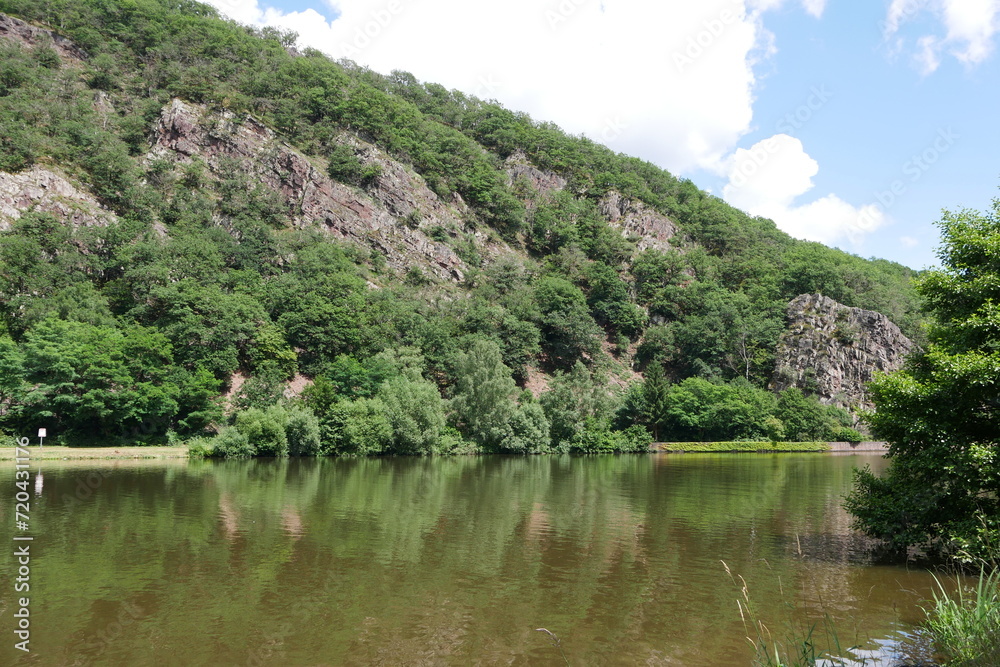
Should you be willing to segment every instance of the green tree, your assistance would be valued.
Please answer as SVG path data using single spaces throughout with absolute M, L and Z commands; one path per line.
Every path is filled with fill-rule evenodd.
M 569 373 L 557 371 L 552 380 L 547 391 L 541 395 L 540 402 L 551 425 L 550 432 L 553 447 L 567 446 L 579 437 L 581 433 L 587 426 L 588 420 L 602 424 L 608 424 L 615 407 L 615 398 L 609 393 L 606 381 L 602 378 L 593 376 L 590 370 L 578 360 Z
M 251 408 L 237 414 L 234 423 L 236 430 L 243 434 L 254 447 L 256 456 L 287 456 L 289 452 L 289 445 L 286 430 L 288 419 L 288 413 L 279 405 L 274 405 L 265 410 L 258 408 Z
M 330 426 L 329 431 L 334 436 L 323 444 L 327 453 L 357 455 L 361 456 L 382 454 L 390 447 L 394 430 L 386 412 L 385 406 L 379 398 L 362 398 L 354 401 L 344 401 L 334 405 L 327 419 Z
M 515 398 L 517 390 L 509 368 L 503 362 L 499 348 L 494 341 L 476 338 L 472 343 L 468 352 L 459 354 L 455 363 L 456 380 L 451 401 L 452 419 L 457 429 L 467 438 L 487 451 L 505 451 L 534 452 L 544 450 L 548 439 L 549 425 L 540 407 L 529 402 L 519 405 Z
M 456 380 L 450 406 L 456 427 L 467 438 L 488 450 L 498 450 L 509 433 L 509 423 L 517 407 L 514 399 L 516 387 L 509 368 L 503 364 L 499 348 L 495 342 L 476 338 L 467 353 L 460 353 L 456 359 L 455 368 Z
M 634 339 L 642 330 L 646 324 L 646 314 L 629 300 L 628 286 L 613 268 L 601 262 L 595 262 L 587 270 L 587 280 L 589 289 L 588 302 L 595 317 L 599 321 L 611 327 L 616 331 L 630 339 Z
M 542 407 L 538 402 L 526 401 L 519 404 L 513 414 L 509 423 L 509 432 L 505 437 L 502 444 L 502 449 L 508 452 L 519 453 L 541 453 L 549 450 L 549 422 Z
M 26 426 L 52 426 L 56 435 L 72 434 L 79 437 L 162 435 L 173 426 L 180 413 L 179 399 L 181 391 L 176 379 L 171 346 L 163 335 L 142 327 L 132 327 L 123 331 L 108 327 L 48 318 L 28 333 L 24 347 L 24 372 L 31 389 L 25 393 L 21 413 Z M 205 404 L 193 406 L 205 410 Z
M 667 418 L 669 406 L 669 382 L 660 363 L 654 361 L 647 369 L 641 388 L 641 410 L 639 415 L 647 425 L 651 428 L 654 441 L 659 441 Z
M 393 452 L 405 454 L 423 454 L 430 453 L 438 447 L 446 423 L 444 402 L 436 385 L 424 379 L 416 373 L 391 378 L 381 385 L 378 395 L 385 407 L 385 414 L 393 430 L 392 447 Z
M 570 368 L 575 362 L 584 358 L 595 359 L 601 354 L 600 343 L 602 332 L 591 317 L 585 297 L 580 289 L 565 279 L 556 277 L 546 277 L 539 281 L 535 290 L 535 298 L 541 314 L 540 325 L 543 334 L 542 343 L 552 366 L 558 368 Z
M 321 452 L 321 435 L 319 421 L 313 412 L 300 404 L 290 404 L 285 407 L 287 418 L 285 426 L 286 437 L 288 444 L 288 452 L 290 456 L 315 456 Z
M 28 388 L 25 382 L 24 356 L 23 352 L 13 340 L 7 336 L 0 336 L 0 424 L 7 423 L 15 417 L 22 403 L 23 395 Z
M 355 152 L 348 144 L 336 144 L 329 153 L 328 172 L 330 177 L 348 184 L 357 185 L 361 182 L 362 165 Z
M 671 386 L 668 392 L 667 407 L 663 420 L 663 437 L 679 441 L 747 440 L 763 439 L 767 433 L 766 421 L 774 412 L 775 400 L 772 394 L 749 384 L 746 380 L 739 378 L 729 383 L 714 382 L 700 378 L 689 378 L 678 384 Z
M 835 407 L 822 405 L 814 398 L 805 396 L 799 388 L 788 388 L 779 394 L 777 411 L 775 415 L 781 422 L 786 439 L 793 441 L 831 441 L 841 439 L 842 429 L 850 426 L 851 418 L 846 412 Z
M 943 268 L 925 274 L 917 288 L 934 320 L 927 347 L 911 356 L 903 370 L 876 379 L 869 387 L 877 411 L 867 417 L 873 434 L 890 442 L 888 471 L 880 478 L 867 469 L 858 472 L 847 506 L 859 528 L 900 550 L 913 545 L 927 546 L 935 552 L 948 555 L 964 554 L 996 558 L 996 545 L 1000 543 L 1000 319 L 1000 200 L 994 200 L 991 212 L 984 214 L 973 211 L 945 212 L 939 224 L 944 242 L 937 253 Z

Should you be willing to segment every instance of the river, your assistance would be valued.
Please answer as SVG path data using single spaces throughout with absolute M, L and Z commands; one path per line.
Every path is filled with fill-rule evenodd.
M 753 654 L 738 604 L 743 579 L 757 616 L 776 637 L 799 633 L 817 621 L 816 642 L 824 643 L 825 618 L 831 619 L 843 648 L 857 644 L 888 657 L 922 617 L 919 605 L 930 596 L 933 582 L 924 570 L 871 564 L 840 503 L 857 465 L 885 466 L 878 455 L 689 455 L 651 454 L 611 456 L 482 457 L 218 462 L 33 462 L 44 478 L 30 492 L 30 655 L 15 649 L 15 588 L 18 563 L 11 546 L 0 555 L 1 663 L 41 665 L 673 665 L 719 667 L 750 664 Z M 3 525 L 14 531 L 14 465 L 0 466 Z

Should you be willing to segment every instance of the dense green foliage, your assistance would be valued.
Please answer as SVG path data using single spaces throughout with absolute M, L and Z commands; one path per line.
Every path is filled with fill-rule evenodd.
M 753 385 L 742 377 L 729 382 L 692 377 L 672 385 L 668 384 L 662 371 L 657 368 L 647 374 L 646 380 L 626 395 L 618 419 L 620 423 L 635 422 L 646 425 L 658 441 L 697 442 L 724 440 L 759 441 L 861 441 L 861 435 L 851 427 L 852 419 L 848 413 L 836 407 L 823 405 L 805 396 L 799 389 L 790 388 L 777 395 Z
M 0 367 L 0 426 L 11 431 L 49 424 L 57 438 L 148 439 L 197 436 L 222 425 L 217 451 L 227 455 L 641 450 L 651 431 L 657 438 L 768 439 L 846 438 L 848 421 L 800 395 L 772 397 L 765 391 L 787 301 L 803 292 L 821 292 L 846 304 L 882 311 L 913 335 L 919 320 L 906 268 L 791 239 L 768 220 L 750 217 L 660 169 L 507 109 L 397 72 L 384 76 L 311 50 L 293 52 L 294 35 L 224 22 L 211 7 L 186 0 L 0 0 L 0 10 L 54 28 L 87 52 L 83 63 L 63 62 L 52 47 L 0 43 L 0 169 L 56 168 L 88 190 L 118 216 L 113 225 L 75 228 L 49 215 L 29 211 L 0 236 Z M 295 228 L 289 223 L 295 206 L 233 164 L 212 170 L 197 158 L 184 165 L 149 156 L 149 137 L 161 111 L 174 97 L 261 121 L 340 181 L 356 188 L 370 187 L 380 176 L 349 147 L 360 138 L 414 169 L 438 195 L 470 206 L 464 230 L 428 229 L 433 239 L 450 244 L 469 266 L 462 285 L 439 284 L 415 264 L 401 273 L 388 269 L 382 249 L 338 243 L 315 227 Z M 680 230 L 673 249 L 640 251 L 601 214 L 601 200 L 613 190 L 673 220 Z M 566 179 L 567 188 L 542 194 L 523 178 L 510 180 L 503 164 L 515 154 Z M 286 383 L 298 373 L 315 382 L 300 401 L 283 401 Z M 621 396 L 612 381 L 634 371 L 653 372 L 653 384 L 636 383 Z M 521 390 L 533 373 L 551 379 L 539 399 Z M 478 235 L 511 249 L 488 262 Z M 222 394 L 240 383 L 227 404 L 242 413 L 224 418 Z
M 956 213 L 946 212 L 939 224 L 944 240 L 939 255 L 944 269 L 927 274 L 917 286 L 934 321 L 926 349 L 912 357 L 904 370 L 880 378 L 870 386 L 877 411 L 868 418 L 874 433 L 890 442 L 891 465 L 883 478 L 861 470 L 847 505 L 860 528 L 900 550 L 916 544 L 944 554 L 977 557 L 995 557 L 1000 538 L 1000 413 L 1000 210 L 1000 200 L 994 200 L 993 210 L 986 214 L 966 210 Z

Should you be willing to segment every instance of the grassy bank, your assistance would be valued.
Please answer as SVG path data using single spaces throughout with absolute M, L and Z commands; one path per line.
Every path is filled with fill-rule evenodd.
M 53 445 L 40 447 L 36 445 L 29 446 L 30 460 L 84 460 L 107 459 L 172 459 L 188 457 L 188 446 L 175 446 L 93 447 L 81 448 Z M 13 461 L 15 457 L 15 447 L 0 447 L 0 461 Z
M 832 450 L 830 443 L 824 442 L 689 442 L 685 443 L 653 443 L 651 450 L 658 452 L 685 453 L 706 452 L 731 453 L 756 452 L 827 452 Z
M 955 593 L 949 593 L 938 579 L 938 590 L 934 596 L 934 605 L 928 611 L 926 626 L 936 646 L 947 658 L 947 665 L 954 667 L 994 667 L 1000 664 L 1000 570 L 995 570 L 991 573 L 982 572 L 979 577 L 971 580 L 959 580 Z

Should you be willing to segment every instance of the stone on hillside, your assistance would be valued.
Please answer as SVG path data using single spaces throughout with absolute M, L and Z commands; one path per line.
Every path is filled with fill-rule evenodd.
M 815 394 L 823 403 L 854 411 L 873 408 L 866 391 L 866 386 L 876 371 L 891 372 L 901 367 L 913 344 L 894 323 L 880 313 L 846 306 L 820 294 L 804 294 L 789 302 L 787 327 L 779 342 L 771 388 L 780 391 L 793 386 Z

